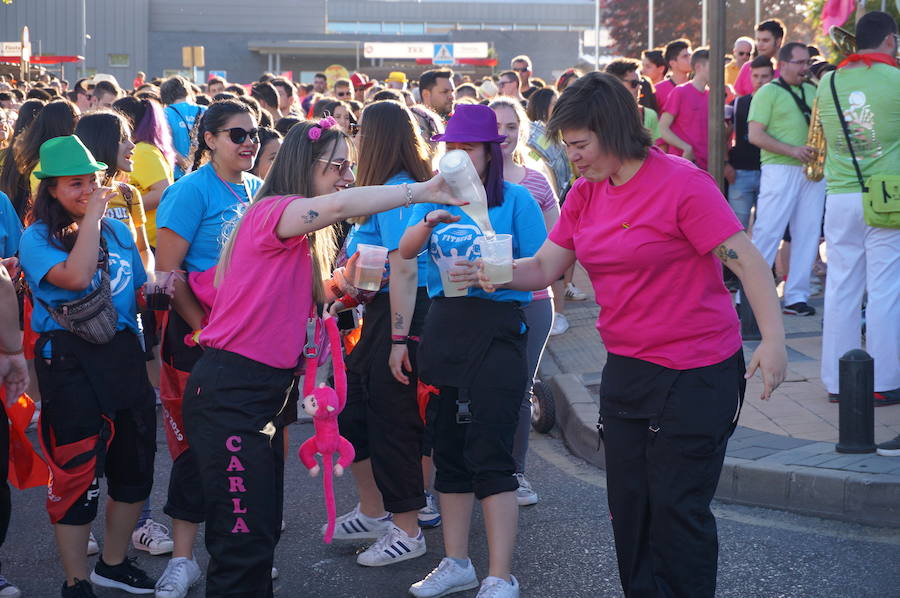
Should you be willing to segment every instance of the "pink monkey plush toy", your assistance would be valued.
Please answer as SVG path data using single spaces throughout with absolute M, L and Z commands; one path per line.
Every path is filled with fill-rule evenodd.
M 314 418 L 315 435 L 303 443 L 299 450 L 299 459 L 308 468 L 311 476 L 319 475 L 320 467 L 315 458 L 315 454 L 321 454 L 324 468 L 323 481 L 327 515 L 327 524 L 324 541 L 330 544 L 334 533 L 336 515 L 332 471 L 333 455 L 337 452 L 338 460 L 333 467 L 334 475 L 341 476 L 345 468 L 353 462 L 355 452 L 350 442 L 340 435 L 337 418 L 346 404 L 347 392 L 346 372 L 341 348 L 342 344 L 335 318 L 326 318 L 325 325 L 331 346 L 335 385 L 335 390 L 323 384 L 315 388 L 315 382 L 318 359 L 316 355 L 307 354 L 303 390 L 303 409 Z

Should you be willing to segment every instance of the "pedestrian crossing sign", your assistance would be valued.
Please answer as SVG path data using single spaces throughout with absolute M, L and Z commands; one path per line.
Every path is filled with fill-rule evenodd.
M 434 44 L 433 64 L 438 65 L 450 65 L 454 64 L 453 49 L 453 44 L 440 43 L 442 44 Z

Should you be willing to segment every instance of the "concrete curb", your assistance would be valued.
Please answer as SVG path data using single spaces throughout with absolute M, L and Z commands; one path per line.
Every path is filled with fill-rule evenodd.
M 717 499 L 726 502 L 786 510 L 802 514 L 885 527 L 900 527 L 900 475 L 876 474 L 797 465 L 787 465 L 765 460 L 752 460 L 727 456 L 725 462 L 716 495 Z M 597 405 L 577 374 L 561 373 L 544 380 L 552 389 L 556 403 L 557 423 L 566 444 L 574 454 L 600 468 L 605 468 L 603 448 L 599 444 L 596 426 L 598 415 Z

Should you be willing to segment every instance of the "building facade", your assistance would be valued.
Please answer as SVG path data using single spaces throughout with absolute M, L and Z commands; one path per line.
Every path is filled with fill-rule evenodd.
M 523 53 L 532 56 L 535 75 L 549 78 L 578 61 L 582 33 L 593 26 L 594 0 L 522 0 L 458 1 L 436 0 L 407 1 L 385 0 L 208 0 L 15 0 L 9 5 L 0 4 L 0 41 L 16 41 L 24 24 L 29 26 L 35 54 L 84 55 L 87 73 L 101 72 L 113 74 L 125 84 L 140 69 L 152 77 L 183 71 L 181 47 L 202 45 L 205 49 L 205 63 L 198 76 L 224 71 L 229 80 L 244 82 L 256 79 L 262 71 L 291 72 L 295 80 L 310 81 L 312 74 L 336 63 L 351 71 L 385 68 L 383 61 L 364 58 L 364 43 L 373 41 L 488 42 L 499 71 L 507 67 L 512 56 Z M 82 65 L 67 65 L 65 76 L 73 80 Z

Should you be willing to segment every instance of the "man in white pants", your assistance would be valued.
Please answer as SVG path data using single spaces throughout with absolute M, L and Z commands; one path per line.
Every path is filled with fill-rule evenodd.
M 819 86 L 818 103 L 827 143 L 825 170 L 828 186 L 825 228 L 828 262 L 823 337 L 822 380 L 831 396 L 838 392 L 838 361 L 849 350 L 861 347 L 861 308 L 864 292 L 868 294 L 866 313 L 866 348 L 875 360 L 874 401 L 876 405 L 900 404 L 900 229 L 874 228 L 864 222 L 860 175 L 863 183 L 872 175 L 900 175 L 900 103 L 896 94 L 900 86 L 900 71 L 895 62 L 897 24 L 887 13 L 871 12 L 860 19 L 856 26 L 858 50 L 833 73 L 826 74 Z M 860 173 L 856 169 L 832 95 L 832 78 Z M 900 445 L 898 441 L 896 454 L 900 456 Z
M 780 243 L 789 224 L 792 244 L 788 278 L 784 290 L 784 313 L 807 316 L 815 314 L 815 309 L 807 304 L 810 293 L 810 274 L 818 249 L 824 205 L 825 183 L 809 181 L 804 174 L 803 164 L 814 158 L 814 151 L 806 143 L 811 109 L 817 89 L 804 81 L 810 57 L 805 44 L 794 42 L 782 46 L 779 54 L 780 77 L 760 88 L 752 100 L 748 117 L 749 141 L 761 149 L 761 175 L 756 217 L 752 234 L 753 242 L 771 266 L 774 261 Z

